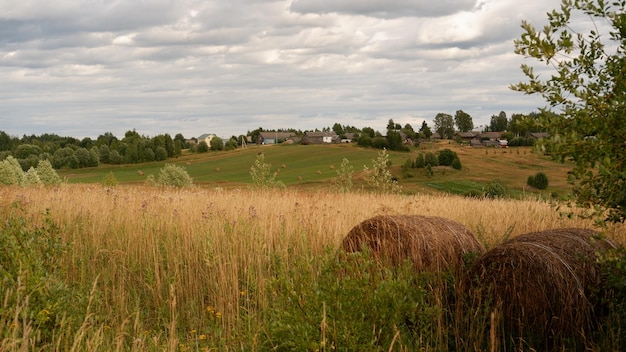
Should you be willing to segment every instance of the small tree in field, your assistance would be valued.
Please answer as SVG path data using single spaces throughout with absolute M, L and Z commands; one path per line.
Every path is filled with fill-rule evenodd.
M 43 184 L 39 177 L 35 168 L 31 167 L 30 167 L 26 173 L 24 173 L 24 186 L 34 186 L 41 185 Z
M 347 158 L 343 158 L 343 160 L 340 166 L 336 171 L 337 172 L 337 176 L 335 180 L 335 184 L 337 188 L 340 193 L 346 193 L 350 192 L 353 186 L 352 178 L 353 174 L 353 168 L 350 164 Z
M 62 180 L 52 166 L 49 160 L 40 160 L 36 169 L 37 174 L 40 180 L 44 185 L 55 186 L 61 184 Z
M 7 159 L 0 161 L 0 184 L 11 185 L 22 185 L 24 181 L 24 173 L 17 159 L 11 156 L 10 155 Z
M 528 177 L 527 182 L 528 185 L 537 189 L 538 189 L 542 190 L 547 188 L 548 186 L 548 179 L 544 172 L 539 172 L 535 175 L 532 175 Z
M 282 183 L 281 183 L 275 179 L 276 173 L 272 171 L 271 164 L 265 162 L 264 155 L 263 153 L 259 153 L 254 163 L 250 169 L 250 175 L 252 179 L 253 186 L 252 187 L 256 189 L 265 189 L 282 186 Z
M 184 167 L 178 166 L 174 164 L 164 164 L 166 165 L 160 169 L 158 180 L 158 184 L 166 186 L 179 187 L 189 187 L 193 185 L 193 181 L 187 172 Z
M 390 165 L 389 156 L 384 148 L 379 154 L 377 158 L 372 160 L 372 169 L 370 169 L 366 166 L 364 166 L 364 170 L 367 175 L 366 180 L 369 185 L 377 192 L 384 193 L 398 193 L 401 191 L 401 187 L 393 177 L 389 169 L 389 163 Z
M 104 176 L 101 182 L 103 186 L 108 187 L 113 187 L 117 186 L 118 182 L 113 171 L 110 171 Z
M 220 151 L 224 149 L 224 143 L 222 139 L 218 137 L 213 137 L 210 142 L 210 149 L 216 151 Z

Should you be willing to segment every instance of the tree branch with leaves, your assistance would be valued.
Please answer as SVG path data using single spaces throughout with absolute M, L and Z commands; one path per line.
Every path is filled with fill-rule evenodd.
M 547 114 L 543 123 L 552 137 L 541 145 L 547 151 L 565 161 L 573 161 L 574 167 L 570 174 L 577 203 L 581 206 L 591 208 L 599 219 L 622 223 L 626 218 L 626 56 L 626 25 L 625 0 L 608 2 L 601 0 L 563 0 L 560 8 L 547 13 L 548 23 L 540 31 L 526 21 L 522 22 L 523 34 L 515 42 L 515 52 L 544 64 L 539 74 L 535 72 L 536 67 L 524 64 L 521 68 L 528 81 L 515 84 L 510 88 L 528 94 L 538 94 L 549 104 L 543 111 L 553 110 L 559 114 Z

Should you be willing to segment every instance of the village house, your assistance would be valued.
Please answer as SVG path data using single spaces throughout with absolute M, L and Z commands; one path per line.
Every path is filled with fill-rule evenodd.
M 469 143 L 479 135 L 479 132 L 474 131 L 471 131 L 467 132 L 457 132 L 455 135 L 455 137 L 461 140 L 461 142 Z
M 218 137 L 214 134 L 211 133 L 207 134 L 203 134 L 198 137 L 196 143 L 199 143 L 203 141 L 208 145 L 210 146 L 210 143 L 213 138 Z
M 305 133 L 302 139 L 302 144 L 321 144 L 340 143 L 340 139 L 338 135 L 333 131 L 327 132 L 305 132 Z
M 272 144 L 276 144 L 288 141 L 294 142 L 297 137 L 294 132 L 259 132 L 256 143 L 264 145 Z

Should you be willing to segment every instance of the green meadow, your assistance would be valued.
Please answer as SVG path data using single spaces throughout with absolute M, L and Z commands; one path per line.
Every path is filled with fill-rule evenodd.
M 332 181 L 337 175 L 337 170 L 344 158 L 348 160 L 354 171 L 353 177 L 356 188 L 366 187 L 363 177 L 364 166 L 370 167 L 381 150 L 344 144 L 340 145 L 286 145 L 256 146 L 230 151 L 210 152 L 198 154 L 184 152 L 181 157 L 163 162 L 113 166 L 105 165 L 94 168 L 60 170 L 59 174 L 70 183 L 100 183 L 106 174 L 113 172 L 118 183 L 141 184 L 150 175 L 157 177 L 165 162 L 183 166 L 198 186 L 234 189 L 247 187 L 251 182 L 249 171 L 260 152 L 264 154 L 266 163 L 271 164 L 277 179 L 290 188 L 303 189 L 325 189 L 333 187 Z M 506 148 L 474 148 L 447 141 L 425 143 L 406 152 L 388 152 L 391 172 L 403 188 L 403 192 L 408 194 L 441 192 L 457 194 L 480 191 L 491 182 L 497 181 L 506 186 L 509 194 L 518 197 L 528 194 L 549 194 L 566 197 L 570 189 L 567 179 L 568 165 L 553 161 L 550 157 L 538 154 L 528 147 Z M 445 148 L 450 149 L 457 153 L 462 163 L 462 170 L 457 170 L 447 167 L 434 167 L 431 176 L 423 169 L 408 168 L 404 165 L 414 160 L 419 154 L 436 153 Z M 526 186 L 527 177 L 543 171 L 549 178 L 549 186 L 547 190 L 539 192 Z

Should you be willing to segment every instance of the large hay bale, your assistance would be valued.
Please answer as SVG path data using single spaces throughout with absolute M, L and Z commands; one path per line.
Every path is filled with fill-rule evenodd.
M 383 263 L 389 265 L 396 266 L 406 260 L 410 260 L 417 271 L 437 271 L 451 269 L 455 269 L 463 264 L 464 255 L 471 253 L 481 254 L 485 251 L 484 247 L 465 226 L 457 222 L 439 217 L 412 215 L 381 215 L 366 220 L 352 228 L 342 242 L 342 249 L 346 252 L 356 252 L 366 249 L 370 251 L 372 255 Z
M 468 281 L 474 312 L 478 304 L 487 304 L 489 312 L 497 311 L 501 316 L 505 329 L 519 341 L 526 341 L 530 338 L 538 339 L 543 343 L 558 343 L 562 338 L 587 339 L 585 334 L 595 323 L 594 311 L 597 303 L 591 293 L 601 287 L 601 273 L 596 261 L 596 252 L 616 247 L 612 242 L 599 238 L 598 233 L 590 229 L 566 228 L 529 233 L 513 238 L 490 250 L 479 258 L 470 269 Z

